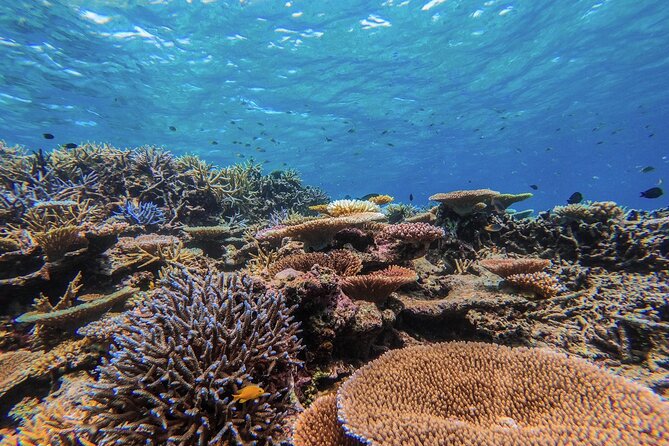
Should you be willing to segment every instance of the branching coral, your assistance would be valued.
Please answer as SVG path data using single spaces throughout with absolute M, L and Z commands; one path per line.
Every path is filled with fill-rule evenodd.
M 116 335 L 111 352 L 111 358 L 100 367 L 100 379 L 91 389 L 91 398 L 97 404 L 86 408 L 98 419 L 93 422 L 101 443 L 145 444 L 149 441 L 181 445 L 200 444 L 266 444 L 279 434 L 286 410 L 289 406 L 288 392 L 291 370 L 298 363 L 296 356 L 301 346 L 296 336 L 297 328 L 280 294 L 262 292 L 248 277 L 198 276 L 175 271 L 168 273 L 163 285 L 151 300 L 142 303 L 137 313 L 131 311 L 126 334 Z M 258 398 L 242 404 L 234 401 L 232 395 L 244 386 L 252 383 L 261 386 L 266 392 Z
M 567 221 L 580 221 L 588 223 L 606 222 L 610 220 L 617 221 L 623 220 L 624 212 L 615 202 L 606 201 L 608 202 L 592 202 L 580 204 L 571 204 L 564 206 L 556 206 L 552 211 L 557 215 Z
M 375 302 L 382 302 L 393 292 L 397 290 L 400 286 L 416 281 L 418 277 L 414 271 L 407 268 L 396 266 L 391 266 L 386 269 L 363 275 L 351 276 L 342 279 L 341 286 L 345 294 L 354 299 L 365 300 Z
M 500 444 L 518 446 L 530 444 L 542 446 L 584 444 L 596 446 L 615 445 L 660 445 L 669 435 L 669 406 L 649 390 L 580 360 L 541 349 L 511 348 L 490 344 L 460 342 L 406 348 L 389 352 L 356 372 L 340 389 L 337 396 L 338 416 L 347 434 L 367 444 L 381 444 L 391 446 L 481 445 Z
M 546 298 L 550 298 L 555 296 L 562 290 L 557 279 L 544 272 L 533 272 L 535 273 L 516 274 L 508 275 L 505 279 L 508 283 L 522 290 L 526 290 L 536 293 L 539 297 Z
M 379 240 L 398 240 L 409 243 L 429 243 L 440 238 L 444 237 L 445 233 L 443 229 L 427 223 L 402 223 L 385 226 L 375 238 Z
M 121 217 L 129 223 L 144 226 L 159 225 L 165 222 L 165 217 L 163 211 L 155 204 L 151 202 L 135 202 L 128 200 L 124 205 L 120 206 L 118 211 L 113 215 Z
M 371 197 L 366 200 L 375 204 L 380 205 L 384 205 L 392 202 L 394 198 L 392 196 L 386 195 L 377 195 Z

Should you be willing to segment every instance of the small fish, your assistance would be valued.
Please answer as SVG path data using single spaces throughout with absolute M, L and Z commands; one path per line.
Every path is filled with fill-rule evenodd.
M 642 192 L 641 191 L 640 197 L 652 199 L 658 198 L 664 194 L 663 190 L 658 187 L 654 187 Z
M 497 223 L 493 224 L 489 224 L 483 228 L 489 232 L 498 232 L 503 229 L 503 226 L 501 224 Z
M 265 393 L 264 389 L 256 385 L 247 385 L 240 389 L 237 393 L 233 394 L 233 400 L 242 403 L 259 398 L 261 396 Z
M 214 140 L 210 142 L 212 143 L 210 144 L 214 145 L 218 145 L 218 142 L 215 140 Z
M 410 193 L 409 198 L 410 201 L 413 201 L 414 197 L 412 193 Z
M 655 170 L 656 169 L 652 166 L 646 166 L 639 171 L 642 173 L 649 173 Z
M 332 139 L 328 137 L 324 138 L 326 139 L 326 142 L 331 142 L 332 140 Z
M 169 130 L 174 131 L 176 131 L 177 130 L 175 126 L 169 126 Z
M 394 147 L 394 144 L 390 143 L 387 143 L 388 146 L 393 147 Z
M 68 149 L 73 149 L 78 147 L 78 145 L 74 143 L 67 143 L 62 146 Z
M 570 204 L 576 204 L 580 203 L 583 199 L 583 195 L 579 192 L 575 192 L 568 198 L 567 203 Z
M 42 135 L 44 139 L 48 139 L 49 140 L 54 139 L 54 135 L 50 133 L 43 133 L 43 135 Z
M 530 188 L 534 190 L 538 190 L 538 186 L 535 184 L 533 184 L 529 186 Z

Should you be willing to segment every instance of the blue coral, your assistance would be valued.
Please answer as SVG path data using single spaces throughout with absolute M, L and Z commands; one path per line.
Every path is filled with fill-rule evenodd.
M 113 216 L 120 216 L 130 223 L 144 226 L 157 225 L 162 225 L 165 221 L 165 216 L 162 210 L 155 204 L 151 202 L 139 202 L 136 204 L 128 200 L 124 205 L 119 207 L 119 211 L 115 212 Z

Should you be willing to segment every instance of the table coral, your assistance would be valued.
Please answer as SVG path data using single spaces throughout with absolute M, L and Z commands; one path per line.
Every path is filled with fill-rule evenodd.
M 476 190 L 460 190 L 447 193 L 442 193 L 434 194 L 428 198 L 432 201 L 438 201 L 461 216 L 465 216 L 477 211 L 485 210 L 492 199 L 500 195 L 499 192 L 488 189 L 480 189 Z
M 363 275 L 351 276 L 343 278 L 341 283 L 342 289 L 348 296 L 354 299 L 366 300 L 379 303 L 384 301 L 393 292 L 403 285 L 416 281 L 417 277 L 416 273 L 410 269 L 398 266 L 391 266 L 386 269 Z
M 669 434 L 669 405 L 647 389 L 609 373 L 582 360 L 540 349 L 513 348 L 481 343 L 457 342 L 414 347 L 391 351 L 360 369 L 340 388 L 337 396 L 338 416 L 347 434 L 365 443 L 402 446 L 419 445 L 547 445 L 659 445 Z

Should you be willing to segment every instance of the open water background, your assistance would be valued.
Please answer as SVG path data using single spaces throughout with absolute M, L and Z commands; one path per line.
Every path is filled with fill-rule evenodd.
M 536 197 L 516 207 L 541 210 L 564 202 L 574 190 L 593 200 L 613 200 L 630 207 L 653 208 L 668 205 L 667 195 L 655 200 L 639 199 L 639 192 L 669 180 L 669 6 L 665 0 L 576 0 L 314 1 L 56 1 L 32 0 L 0 3 L 0 137 L 10 143 L 46 149 L 69 142 L 104 141 L 120 147 L 157 144 L 179 153 L 196 153 L 211 162 L 229 164 L 254 158 L 269 169 L 297 168 L 307 183 L 320 186 L 336 198 L 373 192 L 394 194 L 398 200 L 426 204 L 429 194 L 457 189 L 487 187 L 510 193 L 533 191 Z M 640 173 L 644 166 L 654 166 L 654 172 Z M 56 136 L 53 140 L 42 139 L 45 132 Z

